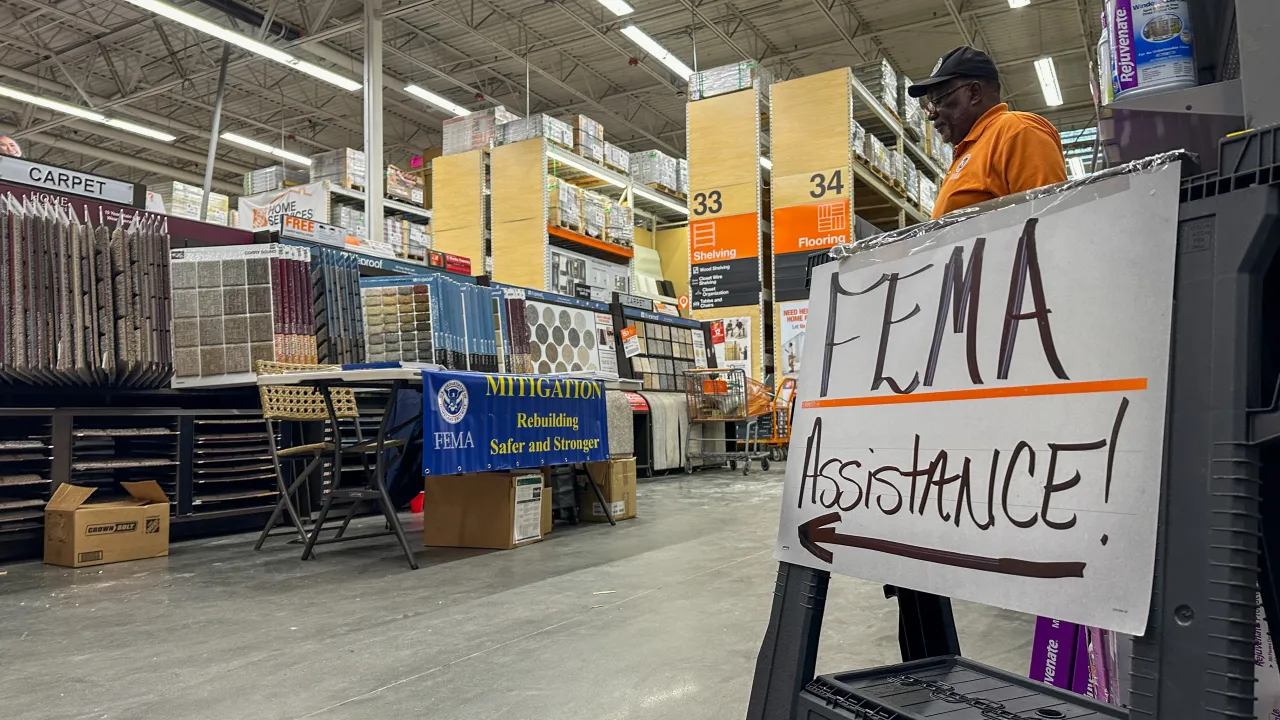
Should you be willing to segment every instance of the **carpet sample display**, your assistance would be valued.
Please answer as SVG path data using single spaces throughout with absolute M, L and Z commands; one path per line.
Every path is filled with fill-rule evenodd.
M 363 307 L 360 289 L 360 265 L 357 255 L 332 248 L 317 247 L 312 249 L 311 268 L 312 296 L 314 308 L 318 362 L 325 364 L 350 364 L 363 362 L 365 358 L 365 341 Z
M 607 426 L 609 442 L 609 449 L 611 457 L 618 458 L 629 457 L 634 454 L 633 410 L 630 403 L 623 391 L 606 391 Z
M 616 376 L 617 366 L 613 321 L 606 306 L 548 293 L 538 292 L 536 298 L 526 297 L 523 304 L 523 321 L 528 335 L 529 361 L 532 373 L 543 374 L 578 372 L 596 372 Z
M 27 196 L 20 200 L 9 194 L 0 196 L 0 303 L 6 309 L 0 322 L 0 378 L 24 384 L 93 385 L 147 388 L 165 386 L 173 369 L 170 342 L 167 223 L 163 217 L 143 212 L 124 212 L 112 223 L 86 214 L 83 221 L 63 206 Z
M 652 464 L 655 471 L 669 470 L 683 467 L 686 457 L 689 433 L 689 423 L 685 397 L 683 393 L 677 393 L 650 391 L 643 391 L 639 393 L 649 402 L 653 453 Z
M 309 248 L 276 244 L 177 249 L 170 252 L 174 317 L 174 371 L 173 388 L 222 386 L 252 383 L 256 377 L 253 364 L 259 360 L 311 364 L 317 363 L 316 320 L 312 291 L 311 256 Z
M 360 290 L 364 308 L 367 361 L 403 361 L 437 363 L 449 369 L 500 372 L 498 341 L 502 336 L 502 293 L 493 289 L 455 280 L 439 273 L 427 273 L 422 275 L 368 278 L 360 279 Z

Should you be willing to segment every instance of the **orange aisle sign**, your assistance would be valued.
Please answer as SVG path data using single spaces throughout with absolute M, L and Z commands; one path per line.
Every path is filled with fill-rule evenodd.
M 774 209 L 773 218 L 774 254 L 778 255 L 799 252 L 815 252 L 840 244 L 849 242 L 851 238 L 851 216 L 849 199 L 844 198 L 834 200 Z
M 760 239 L 758 217 L 757 213 L 746 213 L 737 215 L 694 220 L 689 225 L 690 261 L 694 264 L 720 262 L 758 257 Z

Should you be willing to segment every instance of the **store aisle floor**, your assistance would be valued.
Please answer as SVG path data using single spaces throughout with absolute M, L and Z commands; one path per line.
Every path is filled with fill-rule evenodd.
M 0 706 L 9 720 L 98 718 L 378 720 L 397 717 L 428 717 L 434 720 L 689 720 L 741 720 L 745 712 L 754 662 L 768 616 L 776 567 L 771 557 L 782 477 L 777 467 L 767 473 L 706 473 L 640 483 L 638 518 L 610 526 L 560 527 L 544 542 L 509 552 L 419 549 L 420 571 L 409 571 L 389 538 L 322 548 L 318 561 L 301 563 L 297 547 L 279 538 L 256 554 L 251 534 L 175 544 L 169 558 L 75 570 L 26 563 L 0 567 Z M 819 669 L 822 673 L 896 661 L 896 609 L 877 585 L 838 577 L 832 583 Z M 1018 673 L 1025 672 L 1030 650 L 1030 617 L 957 602 L 962 647 L 969 656 Z

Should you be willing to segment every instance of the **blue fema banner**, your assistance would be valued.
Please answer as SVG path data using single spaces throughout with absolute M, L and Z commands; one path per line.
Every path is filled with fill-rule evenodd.
M 423 370 L 423 473 L 428 476 L 530 468 L 609 459 L 603 382 L 562 376 L 535 376 Z

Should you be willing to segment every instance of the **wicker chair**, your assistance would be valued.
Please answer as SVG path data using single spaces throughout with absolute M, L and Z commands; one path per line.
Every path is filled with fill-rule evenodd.
M 255 544 L 257 551 L 286 512 L 300 540 L 305 544 L 307 536 L 293 498 L 298 490 L 321 466 L 324 456 L 335 452 L 334 443 L 325 441 L 280 448 L 276 445 L 277 422 L 322 423 L 331 420 L 325 399 L 325 394 L 313 387 L 302 385 L 259 385 L 262 411 L 268 434 L 280 497 L 271 516 Z M 376 450 L 374 441 L 364 441 L 359 422 L 359 411 L 352 388 L 336 387 L 327 391 L 336 419 L 354 421 L 357 443 L 343 448 L 343 453 L 362 454 L 366 472 L 371 472 L 368 455 Z M 264 375 L 326 370 L 340 370 L 340 366 L 285 363 L 259 360 L 256 367 L 258 373 Z M 296 461 L 309 460 L 289 485 L 285 480 L 281 461 Z M 342 536 L 361 503 L 356 501 L 351 507 L 338 532 L 338 537 Z M 384 447 L 396 447 L 405 441 L 384 442 Z M 340 430 L 334 427 L 335 439 Z

